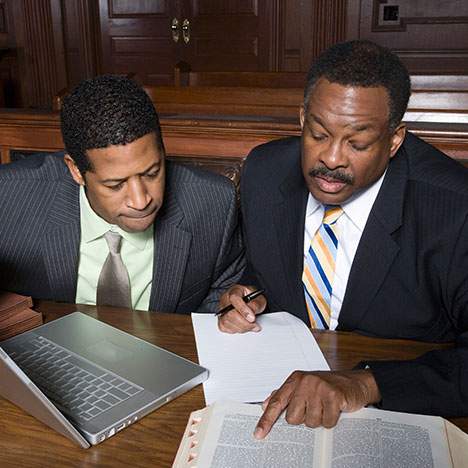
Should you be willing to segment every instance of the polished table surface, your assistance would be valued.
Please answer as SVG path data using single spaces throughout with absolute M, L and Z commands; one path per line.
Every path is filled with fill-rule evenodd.
M 163 468 L 171 466 L 174 458 L 190 412 L 205 406 L 202 385 L 195 388 L 153 412 L 141 420 L 102 443 L 87 450 L 81 449 L 65 438 L 5 400 L 0 398 L 0 467 L 85 467 L 89 466 L 112 467 L 122 466 Z M 44 314 L 46 322 L 71 312 L 78 310 L 193 361 L 198 361 L 190 316 L 149 312 L 133 312 L 107 307 L 96 307 L 42 302 L 35 308 Z M 351 368 L 364 359 L 407 359 L 415 357 L 430 349 L 434 349 L 435 345 L 399 340 L 387 340 L 371 338 L 345 332 L 313 331 L 315 336 L 331 368 L 338 370 Z M 468 433 L 468 418 L 459 418 L 451 420 Z

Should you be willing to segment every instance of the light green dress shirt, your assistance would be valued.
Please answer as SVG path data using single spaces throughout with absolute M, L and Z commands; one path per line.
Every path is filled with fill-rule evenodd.
M 148 310 L 152 283 L 154 245 L 153 234 L 153 224 L 145 232 L 129 233 L 116 226 L 108 223 L 94 212 L 89 203 L 83 186 L 80 186 L 80 216 L 81 234 L 76 299 L 76 303 L 95 305 L 97 286 L 100 273 L 109 251 L 106 241 L 103 235 L 110 230 L 118 233 L 123 237 L 121 245 L 121 254 L 122 260 L 127 269 L 130 280 L 132 305 L 134 309 Z

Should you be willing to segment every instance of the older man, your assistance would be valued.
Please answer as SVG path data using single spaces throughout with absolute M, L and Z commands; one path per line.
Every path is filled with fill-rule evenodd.
M 267 299 L 269 311 L 288 310 L 313 327 L 353 331 L 377 337 L 403 338 L 434 342 L 456 341 L 456 348 L 430 352 L 414 360 L 366 362 L 362 369 L 343 372 L 295 372 L 269 399 L 256 431 L 256 437 L 264 437 L 284 408 L 288 422 L 330 427 L 335 425 L 341 411 L 353 411 L 371 403 L 386 409 L 452 416 L 468 415 L 468 173 L 465 168 L 406 131 L 402 120 L 410 94 L 410 80 L 407 71 L 396 55 L 384 48 L 367 41 L 353 41 L 333 46 L 319 57 L 309 72 L 304 104 L 300 112 L 302 136 L 261 145 L 249 155 L 242 177 L 241 195 L 248 265 L 242 280 L 221 298 L 221 307 L 231 302 L 236 308 L 219 319 L 219 329 L 232 333 L 260 330 L 254 316 L 265 309 Z M 265 288 L 267 296 L 245 305 L 240 297 L 258 287 Z

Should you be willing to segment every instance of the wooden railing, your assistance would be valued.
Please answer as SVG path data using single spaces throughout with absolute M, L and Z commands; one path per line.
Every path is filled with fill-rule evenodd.
M 235 118 L 227 116 L 169 116 L 161 115 L 162 132 L 168 158 L 186 164 L 196 165 L 224 174 L 238 183 L 242 163 L 245 157 L 253 147 L 274 139 L 300 134 L 300 126 L 297 118 Z M 58 112 L 41 112 L 18 110 L 0 110 L 0 154 L 2 163 L 8 162 L 31 152 L 46 151 L 55 151 L 63 149 Z M 417 135 L 468 166 L 468 125 L 458 124 L 409 122 L 408 127 Z

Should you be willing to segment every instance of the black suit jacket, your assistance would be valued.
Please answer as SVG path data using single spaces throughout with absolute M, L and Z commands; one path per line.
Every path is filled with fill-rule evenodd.
M 245 264 L 238 220 L 236 193 L 233 185 L 228 179 L 214 174 L 177 165 L 166 161 L 166 186 L 163 206 L 156 218 L 154 226 L 154 251 L 153 278 L 149 308 L 153 310 L 186 313 L 197 311 L 216 311 L 221 292 L 239 279 Z M 64 163 L 62 154 L 34 155 L 16 163 L 0 166 L 0 288 L 28 295 L 34 298 L 75 303 L 79 253 L 80 229 L 79 187 L 72 179 Z
M 402 146 L 390 163 L 380 191 L 372 208 L 353 262 L 337 328 L 379 337 L 415 339 L 432 342 L 457 341 L 457 349 L 431 352 L 411 362 L 369 362 L 383 396 L 382 407 L 389 409 L 439 414 L 445 416 L 468 414 L 468 171 L 462 166 L 409 133 Z M 241 197 L 248 265 L 241 283 L 254 284 L 266 288 L 270 311 L 287 310 L 308 323 L 302 284 L 304 221 L 308 193 L 300 169 L 300 138 L 293 138 L 272 142 L 255 148 L 248 157 L 241 180 Z

